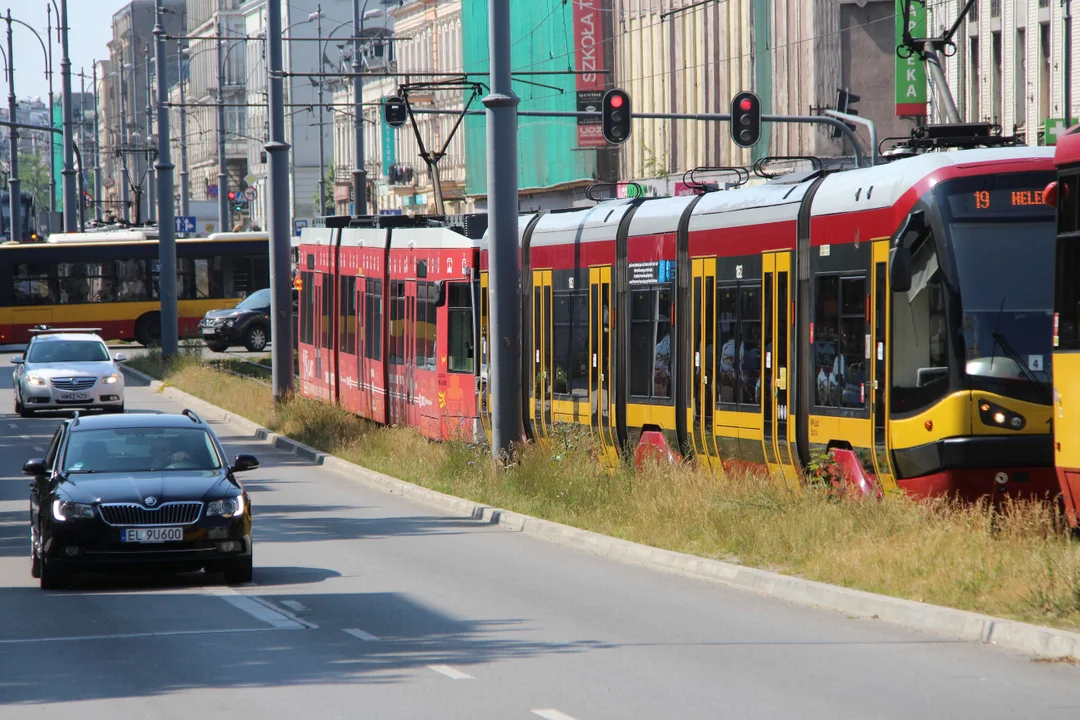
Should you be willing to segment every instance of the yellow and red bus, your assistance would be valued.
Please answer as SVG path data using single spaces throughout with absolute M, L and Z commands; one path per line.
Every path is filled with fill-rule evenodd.
M 1074 528 L 1080 527 L 1080 438 L 1077 433 L 1080 423 L 1080 303 L 1080 175 L 1080 126 L 1076 126 L 1058 141 L 1055 155 L 1058 177 L 1045 194 L 1047 204 L 1057 206 L 1057 225 L 1053 346 L 1053 383 L 1054 411 L 1053 415 L 1055 462 L 1067 518 Z
M 160 340 L 160 303 L 158 295 L 158 244 L 156 227 L 92 233 L 52 234 L 46 243 L 0 243 L 0 345 L 26 343 L 34 326 L 60 324 L 99 327 L 106 340 L 135 340 L 147 346 Z M 217 233 L 208 238 L 177 239 L 178 309 L 181 336 L 196 335 L 199 320 L 210 310 L 232 307 L 252 293 L 269 285 L 268 241 L 266 233 Z

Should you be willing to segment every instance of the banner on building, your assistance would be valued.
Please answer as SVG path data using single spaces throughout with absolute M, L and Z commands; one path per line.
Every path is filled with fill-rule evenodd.
M 573 0 L 574 39 L 576 80 L 577 112 L 599 111 L 605 87 L 601 0 Z M 592 118 L 578 118 L 578 146 L 585 148 L 607 147 L 602 133 L 600 117 Z
M 895 59 L 895 116 L 927 116 L 927 83 L 925 63 L 916 53 L 907 58 L 901 58 L 898 54 Z M 907 22 L 912 38 L 926 38 L 927 26 L 927 13 L 925 5 L 917 0 L 910 0 L 910 16 L 905 18 L 905 8 L 908 0 L 896 0 L 896 46 L 899 47 L 903 41 L 904 22 Z
M 382 168 L 383 176 L 387 178 L 390 174 L 390 167 L 396 163 L 396 134 L 395 129 L 386 123 L 384 118 L 381 123 L 381 146 Z

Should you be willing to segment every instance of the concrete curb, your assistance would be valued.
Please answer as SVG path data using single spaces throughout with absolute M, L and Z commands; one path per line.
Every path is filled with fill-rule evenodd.
M 150 387 L 216 421 L 227 423 L 278 448 L 322 466 L 335 473 L 444 512 L 507 528 L 548 542 L 577 548 L 609 559 L 730 586 L 799 604 L 834 610 L 858 617 L 879 619 L 911 629 L 927 631 L 963 640 L 991 644 L 1044 657 L 1080 657 L 1080 633 L 1071 632 L 846 588 L 706 558 L 664 550 L 485 505 L 418 486 L 359 466 L 302 444 L 125 366 L 124 371 L 150 383 Z

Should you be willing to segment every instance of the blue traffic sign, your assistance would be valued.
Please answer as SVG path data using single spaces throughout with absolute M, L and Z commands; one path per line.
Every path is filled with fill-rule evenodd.
M 218 198 L 218 187 L 215 183 L 207 187 L 207 193 L 210 198 Z
M 302 229 L 309 227 L 309 223 L 307 219 L 295 219 L 294 222 L 294 236 L 300 236 Z
M 180 233 L 193 233 L 196 229 L 196 220 L 195 216 L 178 216 L 174 216 L 174 224 L 175 232 Z

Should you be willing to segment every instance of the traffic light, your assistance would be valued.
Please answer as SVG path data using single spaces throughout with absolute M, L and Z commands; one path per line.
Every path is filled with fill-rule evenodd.
M 228 200 L 233 201 L 235 200 L 237 195 L 235 191 L 229 191 L 228 194 Z
M 853 93 L 846 89 L 838 89 L 837 94 L 836 111 L 851 115 L 858 115 L 859 113 L 852 106 L 860 100 L 860 96 Z M 839 138 L 843 133 L 839 128 L 833 127 L 831 133 L 833 138 Z M 851 123 L 846 123 L 850 128 L 855 129 Z
M 408 109 L 404 100 L 398 96 L 391 96 L 384 99 L 384 119 L 387 125 L 393 128 L 397 128 L 402 126 L 406 123 L 408 114 Z
M 628 139 L 631 129 L 631 103 L 630 96 L 625 91 L 616 88 L 607 91 L 602 100 L 602 115 L 601 120 L 603 136 L 608 143 L 621 144 Z
M 731 134 L 733 142 L 740 147 L 749 148 L 756 144 L 760 140 L 762 119 L 760 101 L 757 95 L 748 91 L 743 91 L 734 96 L 731 105 Z

